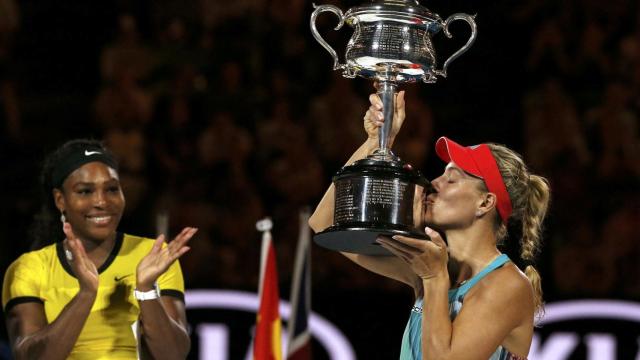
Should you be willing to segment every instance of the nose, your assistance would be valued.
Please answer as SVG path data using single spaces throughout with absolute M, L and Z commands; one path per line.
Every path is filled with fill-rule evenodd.
M 441 176 L 432 180 L 431 183 L 433 192 L 438 192 L 439 190 L 439 185 L 442 180 L 443 176 Z
M 94 206 L 102 208 L 103 207 L 106 205 L 106 195 L 101 191 L 97 191 L 95 192 L 94 201 Z

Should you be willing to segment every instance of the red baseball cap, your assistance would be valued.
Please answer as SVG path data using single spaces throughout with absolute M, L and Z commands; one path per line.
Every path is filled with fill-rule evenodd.
M 440 137 L 437 141 L 435 147 L 437 155 L 445 162 L 453 162 L 466 172 L 483 179 L 488 190 L 496 195 L 497 199 L 497 210 L 505 225 L 512 211 L 512 206 L 510 198 L 495 159 L 487 145 L 483 144 L 465 147 L 445 137 Z

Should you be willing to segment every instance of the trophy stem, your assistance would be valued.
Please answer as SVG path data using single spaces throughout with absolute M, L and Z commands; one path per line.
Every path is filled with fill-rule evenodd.
M 397 160 L 396 156 L 391 152 L 389 142 L 393 124 L 393 120 L 395 108 L 395 99 L 397 92 L 397 85 L 394 74 L 389 71 L 383 79 L 379 80 L 378 89 L 377 93 L 383 104 L 383 110 L 384 122 L 383 126 L 379 128 L 379 148 L 374 152 L 373 156 L 378 159 L 383 160 Z

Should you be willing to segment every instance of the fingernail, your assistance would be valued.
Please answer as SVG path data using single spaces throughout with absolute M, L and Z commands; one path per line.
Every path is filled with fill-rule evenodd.
M 425 227 L 425 232 L 428 234 L 432 233 L 433 231 L 431 228 L 427 227 Z
M 381 113 L 379 113 L 377 117 L 381 120 L 385 119 L 384 118 L 384 115 Z
M 399 238 L 399 236 L 397 235 L 395 235 L 391 237 L 395 240 L 398 240 Z

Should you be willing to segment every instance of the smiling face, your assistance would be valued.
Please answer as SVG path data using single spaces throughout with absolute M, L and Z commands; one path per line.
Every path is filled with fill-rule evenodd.
M 71 225 L 76 235 L 83 240 L 101 242 L 115 235 L 116 230 L 124 210 L 125 202 L 116 170 L 101 162 L 96 161 L 85 164 L 71 173 L 64 181 L 61 191 L 55 188 L 53 194 L 56 205 L 59 210 L 64 211 L 66 219 Z
M 482 180 L 466 173 L 453 163 L 449 163 L 442 175 L 432 181 L 435 192 L 427 196 L 424 214 L 424 222 L 428 225 L 443 230 L 455 228 L 462 228 L 470 225 L 477 216 L 478 210 L 485 198 L 486 192 L 482 190 L 484 185 Z

